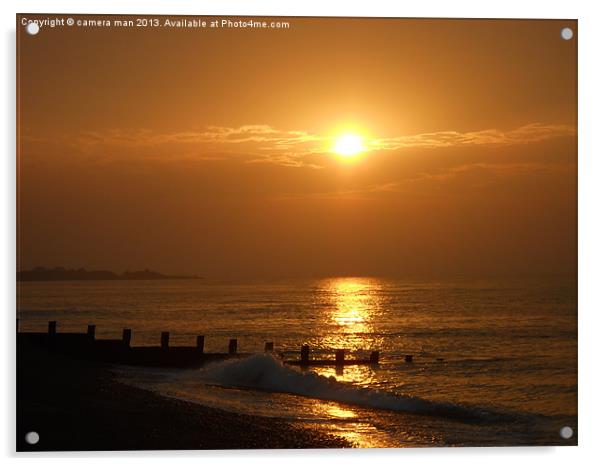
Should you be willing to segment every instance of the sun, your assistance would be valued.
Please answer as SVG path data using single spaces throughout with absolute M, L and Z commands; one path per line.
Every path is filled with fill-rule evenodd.
M 338 137 L 335 141 L 333 149 L 335 153 L 344 157 L 352 157 L 357 155 L 365 150 L 364 142 L 362 137 L 356 134 L 352 133 L 347 133 Z

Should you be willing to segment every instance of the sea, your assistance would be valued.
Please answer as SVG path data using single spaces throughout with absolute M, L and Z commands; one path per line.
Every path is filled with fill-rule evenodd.
M 577 445 L 577 281 L 557 278 L 440 281 L 390 279 L 367 277 L 335 277 L 318 279 L 237 282 L 202 279 L 170 280 L 18 282 L 17 303 L 21 331 L 45 331 L 50 320 L 58 321 L 58 332 L 84 332 L 88 324 L 96 324 L 96 338 L 121 338 L 122 328 L 132 328 L 132 345 L 158 346 L 161 332 L 170 331 L 170 345 L 194 346 L 198 335 L 205 335 L 205 352 L 226 352 L 230 338 L 238 339 L 238 351 L 249 356 L 212 364 L 196 369 L 173 369 L 115 366 L 114 371 L 122 381 L 173 397 L 234 412 L 282 419 L 302 427 L 343 437 L 359 447 L 385 447 Z M 379 365 L 298 368 L 282 361 L 298 359 L 301 345 L 310 345 L 310 358 L 323 359 L 334 358 L 335 349 L 346 349 L 346 359 L 367 358 L 375 349 L 381 353 Z M 264 353 L 264 342 L 274 342 L 274 353 Z

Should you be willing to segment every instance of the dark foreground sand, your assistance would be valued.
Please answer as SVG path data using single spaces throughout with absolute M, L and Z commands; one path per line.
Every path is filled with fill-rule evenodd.
M 163 397 L 152 392 L 122 384 L 115 379 L 107 366 L 49 354 L 19 341 L 17 352 L 17 451 L 105 450 L 210 449 L 275 448 L 335 448 L 352 446 L 343 439 L 300 428 L 279 420 L 237 414 Z M 41 440 L 35 446 L 25 443 L 25 434 L 30 431 L 38 432 Z

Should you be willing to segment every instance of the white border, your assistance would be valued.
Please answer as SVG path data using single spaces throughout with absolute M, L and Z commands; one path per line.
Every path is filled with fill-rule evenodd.
M 600 219 L 602 192 L 600 174 L 602 151 L 600 136 L 602 100 L 600 90 L 602 75 L 599 55 L 602 42 L 600 8 L 595 1 L 544 1 L 508 0 L 495 2 L 458 0 L 388 2 L 384 0 L 348 1 L 318 0 L 239 0 L 235 1 L 135 0 L 104 1 L 96 0 L 19 1 L 5 0 L 0 2 L 3 45 L 1 74 L 4 109 L 0 114 L 2 138 L 5 149 L 2 159 L 0 217 L 3 221 L 0 266 L 0 283 L 4 305 L 0 310 L 3 318 L 1 346 L 6 369 L 0 388 L 4 405 L 0 436 L 3 455 L 14 461 L 14 391 L 15 221 L 15 12 L 62 13 L 129 13 L 294 16 L 350 16 L 544 18 L 579 19 L 579 346 L 580 350 L 579 393 L 579 447 L 539 448 L 499 448 L 326 451 L 264 451 L 121 453 L 21 455 L 26 464 L 42 457 L 47 466 L 72 461 L 91 463 L 132 461 L 139 464 L 163 464 L 170 458 L 196 465 L 200 460 L 257 465 L 305 465 L 309 462 L 344 461 L 350 464 L 360 464 L 370 461 L 393 463 L 402 461 L 452 465 L 488 464 L 505 466 L 509 463 L 545 462 L 546 466 L 596 462 L 596 456 L 600 457 L 598 433 L 602 415 L 600 408 L 600 338 L 597 333 L 602 329 L 602 300 L 596 286 L 600 281 L 596 266 L 602 263 L 602 223 Z

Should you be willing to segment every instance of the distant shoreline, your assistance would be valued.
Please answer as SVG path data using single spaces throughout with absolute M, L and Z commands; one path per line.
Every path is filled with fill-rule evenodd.
M 147 269 L 140 271 L 126 271 L 120 274 L 110 271 L 101 270 L 89 271 L 83 268 L 77 269 L 68 269 L 61 267 L 50 268 L 42 267 L 37 267 L 33 269 L 17 272 L 17 281 L 90 281 L 107 280 L 114 281 L 137 280 L 174 280 L 197 279 L 202 279 L 204 278 L 196 275 L 167 275 Z

